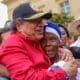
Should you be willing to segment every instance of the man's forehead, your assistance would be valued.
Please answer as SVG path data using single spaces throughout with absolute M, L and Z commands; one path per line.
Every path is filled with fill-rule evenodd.
M 29 20 L 26 22 L 33 23 L 43 23 L 44 25 L 44 20 L 42 19 L 37 19 L 33 20 Z
M 35 22 L 36 20 L 36 22 L 44 20 L 40 18 L 36 19 L 30 20 L 27 21 Z

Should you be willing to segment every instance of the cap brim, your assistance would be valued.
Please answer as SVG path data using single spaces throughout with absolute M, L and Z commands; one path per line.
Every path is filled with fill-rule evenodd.
M 32 20 L 40 18 L 47 19 L 51 18 L 52 16 L 52 14 L 51 13 L 47 13 L 43 12 L 45 13 L 37 13 L 33 15 L 28 18 L 22 18 L 25 20 Z

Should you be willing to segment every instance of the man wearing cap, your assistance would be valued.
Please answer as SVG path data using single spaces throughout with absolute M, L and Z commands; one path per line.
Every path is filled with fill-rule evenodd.
M 43 36 L 43 28 L 44 24 L 43 23 L 43 19 L 46 19 L 50 17 L 52 15 L 49 13 L 44 13 L 40 11 L 39 13 L 39 11 L 35 11 L 31 6 L 31 5 L 27 3 L 24 3 L 20 5 L 13 11 L 13 21 L 15 26 L 13 27 L 13 31 L 8 38 L 2 45 L 1 56 L 1 62 L 7 67 L 10 72 L 11 76 L 11 80 L 66 80 L 66 74 L 67 73 L 70 76 L 74 76 L 74 74 L 70 74 L 70 71 L 69 70 L 71 66 L 69 65 L 70 66 L 65 66 L 63 70 L 59 68 L 58 68 L 55 70 L 48 71 L 48 67 L 52 64 L 51 63 L 48 57 L 43 51 L 40 45 L 39 41 Z M 67 72 L 65 73 L 64 70 Z M 73 71 L 75 70 L 70 70 Z

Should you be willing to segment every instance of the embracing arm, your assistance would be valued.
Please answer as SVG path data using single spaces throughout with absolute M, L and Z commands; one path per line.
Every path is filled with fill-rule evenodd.
M 64 71 L 63 70 L 59 68 L 51 71 L 49 71 L 46 69 L 38 69 L 40 68 L 35 69 L 35 67 L 31 60 L 30 59 L 25 53 L 25 49 L 24 51 L 23 48 L 19 46 L 8 46 L 3 50 L 2 59 L 2 63 L 7 67 L 10 72 L 11 76 L 11 80 L 66 80 L 64 73 Z

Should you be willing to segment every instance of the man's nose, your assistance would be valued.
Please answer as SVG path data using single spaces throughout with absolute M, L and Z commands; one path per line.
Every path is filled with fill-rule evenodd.
M 46 43 L 46 46 L 50 46 L 50 42 L 48 40 Z

